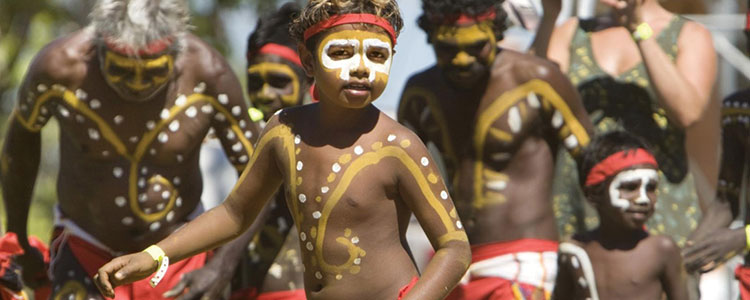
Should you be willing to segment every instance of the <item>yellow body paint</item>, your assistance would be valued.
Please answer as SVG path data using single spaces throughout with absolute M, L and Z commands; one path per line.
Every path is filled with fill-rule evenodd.
M 489 192 L 485 193 L 483 190 L 485 183 L 483 176 L 485 170 L 483 161 L 485 144 L 488 133 L 491 133 L 491 127 L 498 117 L 503 115 L 514 105 L 519 101 L 523 100 L 531 93 L 542 96 L 544 108 L 552 107 L 561 113 L 565 124 L 576 138 L 579 144 L 579 148 L 585 146 L 589 143 L 589 137 L 585 129 L 576 118 L 566 103 L 548 83 L 538 79 L 534 79 L 514 89 L 504 93 L 497 98 L 478 118 L 474 139 L 475 156 L 474 171 L 474 195 L 473 206 L 479 209 L 489 204 L 504 203 L 504 197 L 498 198 L 499 193 Z
M 117 83 L 122 80 L 122 76 L 109 74 L 109 70 L 112 65 L 134 72 L 134 78 L 125 84 L 134 91 L 142 91 L 151 87 L 160 85 L 166 82 L 172 74 L 174 67 L 173 55 L 167 54 L 151 59 L 143 58 L 132 58 L 120 55 L 110 51 L 105 51 L 104 66 L 104 74 L 107 80 L 113 83 Z M 165 76 L 152 76 L 149 83 L 143 85 L 143 73 L 148 70 L 161 68 L 167 67 L 168 71 Z
M 137 200 L 138 186 L 137 188 L 138 167 L 148 148 L 161 130 L 166 126 L 180 113 L 195 103 L 207 102 L 213 106 L 216 111 L 224 114 L 230 124 L 230 128 L 235 134 L 250 156 L 253 151 L 252 143 L 245 137 L 236 119 L 233 118 L 231 113 L 214 98 L 203 94 L 190 94 L 183 105 L 170 107 L 168 117 L 159 121 L 152 130 L 148 131 L 142 136 L 133 153 L 129 153 L 125 145 L 106 121 L 105 121 L 85 104 L 78 99 L 74 92 L 66 89 L 52 89 L 46 91 L 38 97 L 29 117 L 25 119 L 18 111 L 14 112 L 20 124 L 29 130 L 35 132 L 40 131 L 41 127 L 34 124 L 43 104 L 52 99 L 59 99 L 71 109 L 79 112 L 96 124 L 103 138 L 111 144 L 119 155 L 130 161 L 129 186 L 129 205 L 134 214 L 146 222 L 152 222 L 164 218 L 169 211 L 168 208 L 148 215 L 140 207 Z M 176 190 L 167 206 L 171 208 L 178 194 Z
M 70 280 L 65 283 L 55 295 L 54 300 L 71 300 L 69 299 L 80 300 L 85 300 L 86 296 L 87 296 L 87 292 L 84 286 L 78 281 Z M 72 298 L 70 297 L 72 294 Z M 65 298 L 63 299 L 63 295 Z
M 406 116 L 405 110 L 409 107 L 410 102 L 418 98 L 424 99 L 440 130 L 443 150 L 447 158 L 451 160 L 456 164 L 458 161 L 449 133 L 446 119 L 435 95 L 427 89 L 419 87 L 412 87 L 405 91 L 402 98 L 404 102 L 400 107 L 399 115 Z
M 491 20 L 487 20 L 481 22 L 463 26 L 445 25 L 438 27 L 433 34 L 433 40 L 439 42 L 457 46 L 460 50 L 454 59 L 454 64 L 459 65 L 467 65 L 473 62 L 469 60 L 477 59 L 466 52 L 466 48 L 483 41 L 487 41 L 492 45 L 492 49 L 486 63 L 490 63 L 494 61 L 497 51 L 495 45 L 497 41 L 493 29 L 493 24 Z
M 269 74 L 275 73 L 282 74 L 289 77 L 293 85 L 293 93 L 286 95 L 281 95 L 280 99 L 282 100 L 284 107 L 292 106 L 296 105 L 299 98 L 300 88 L 300 82 L 297 75 L 290 66 L 282 63 L 263 62 L 256 64 L 249 67 L 247 71 L 249 75 L 255 74 L 262 78 L 264 82 L 263 87 L 256 93 L 260 95 L 267 94 L 264 90 L 268 88 L 269 83 Z M 262 96 L 255 96 L 258 98 L 262 98 Z

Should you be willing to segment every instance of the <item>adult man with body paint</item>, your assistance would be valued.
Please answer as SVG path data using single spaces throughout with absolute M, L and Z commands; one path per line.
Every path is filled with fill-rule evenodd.
M 550 189 L 554 164 L 553 154 L 560 146 L 577 155 L 588 142 L 591 127 L 575 90 L 554 65 L 536 57 L 498 48 L 495 41 L 502 38 L 505 18 L 499 1 L 467 0 L 460 1 L 424 0 L 423 4 L 424 14 L 418 23 L 428 34 L 438 60 L 437 65 L 413 76 L 407 84 L 399 108 L 399 120 L 412 128 L 426 142 L 434 142 L 443 156 L 459 214 L 464 222 L 473 249 L 473 262 L 463 284 L 456 288 L 449 299 L 513 299 L 514 295 L 522 294 L 528 299 L 543 299 L 551 293 L 554 280 L 558 236 L 550 195 Z
M 667 235 L 650 235 L 644 228 L 645 223 L 653 214 L 659 180 L 657 160 L 641 140 L 625 132 L 616 131 L 596 137 L 586 150 L 580 164 L 581 181 L 587 199 L 597 210 L 600 220 L 600 226 L 593 230 L 573 237 L 572 241 L 560 244 L 559 270 L 552 300 L 655 299 L 688 299 L 685 270 L 683 266 L 679 246 Z
M 240 172 L 251 156 L 253 139 L 258 135 L 257 127 L 249 119 L 239 83 L 229 67 L 217 52 L 188 32 L 188 8 L 184 1 L 102 0 L 93 8 L 91 26 L 53 42 L 42 50 L 33 61 L 19 91 L 19 98 L 9 124 L 1 165 L 3 196 L 7 210 L 8 230 L 17 234 L 20 241 L 25 241 L 27 217 L 40 154 L 40 130 L 52 116 L 57 119 L 61 129 L 60 147 L 61 163 L 58 179 L 57 231 L 52 246 L 53 261 L 51 267 L 53 298 L 102 298 L 90 279 L 98 268 L 115 255 L 139 251 L 174 231 L 200 212 L 201 181 L 197 153 L 203 139 L 211 127 L 215 130 L 231 162 Z M 142 282 L 118 289 L 118 299 L 158 299 L 171 283 L 153 290 Z M 40 271 L 39 253 L 22 243 L 26 254 L 19 258 L 26 284 L 35 285 L 32 275 Z M 168 275 L 170 282 L 176 283 L 180 274 L 203 266 L 207 254 L 200 254 L 175 266 Z M 214 260 L 220 269 L 221 260 Z

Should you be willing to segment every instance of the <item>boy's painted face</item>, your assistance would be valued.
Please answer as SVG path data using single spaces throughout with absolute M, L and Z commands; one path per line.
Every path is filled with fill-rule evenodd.
M 608 187 L 608 191 L 611 207 L 615 210 L 614 214 L 619 215 L 621 219 L 628 227 L 637 228 L 642 228 L 643 225 L 653 213 L 656 200 L 656 193 L 659 179 L 657 170 L 651 167 L 637 167 L 624 170 L 613 177 Z
M 162 53 L 138 58 L 123 55 L 103 47 L 100 52 L 102 73 L 108 85 L 114 89 L 116 93 L 126 100 L 139 102 L 147 100 L 164 87 L 174 73 L 174 55 L 169 50 Z
M 478 83 L 482 77 L 486 76 L 497 54 L 496 39 L 493 29 L 493 24 L 491 20 L 481 21 L 481 22 L 462 25 L 444 25 L 439 27 L 433 32 L 432 42 L 439 66 L 448 80 L 459 87 L 470 88 Z
M 253 61 L 247 70 L 248 81 L 248 92 L 250 100 L 254 107 L 258 108 L 263 113 L 266 118 L 270 118 L 277 110 L 288 107 L 300 105 L 304 95 L 301 91 L 301 87 L 302 83 L 298 72 L 291 66 L 275 55 L 271 54 L 263 54 Z
M 392 60 L 393 53 L 391 40 L 387 34 L 361 29 L 344 29 L 325 35 L 320 42 L 316 53 L 318 66 L 314 68 L 316 83 L 316 88 L 322 99 L 335 100 L 339 105 L 351 108 L 362 108 L 379 97 L 385 88 L 388 81 Z

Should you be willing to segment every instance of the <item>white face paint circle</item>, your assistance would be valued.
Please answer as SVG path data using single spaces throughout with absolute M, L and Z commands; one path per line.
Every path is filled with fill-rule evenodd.
M 331 70 L 338 70 L 340 79 L 346 81 L 350 81 L 350 72 L 357 70 L 362 64 L 368 71 L 368 81 L 372 83 L 375 81 L 377 73 L 381 73 L 388 77 L 392 63 L 393 51 L 390 43 L 374 38 L 370 38 L 360 39 L 355 38 L 351 39 L 331 39 L 324 45 L 320 55 L 320 60 L 324 68 Z M 351 47 L 354 53 L 351 57 L 344 59 L 335 59 L 329 56 L 328 52 L 330 48 L 335 46 L 342 47 Z M 387 58 L 383 63 L 370 60 L 366 53 L 372 48 L 378 48 L 386 50 L 389 53 Z
M 622 210 L 623 211 L 627 210 L 631 205 L 630 200 L 621 198 L 620 192 L 619 190 L 623 182 L 631 182 L 636 181 L 640 182 L 639 194 L 635 201 L 636 204 L 646 204 L 650 202 L 647 193 L 647 186 L 650 181 L 658 182 L 658 172 L 654 169 L 641 168 L 643 169 L 637 169 L 627 170 L 620 172 L 614 177 L 609 186 L 609 190 L 610 200 L 613 206 Z

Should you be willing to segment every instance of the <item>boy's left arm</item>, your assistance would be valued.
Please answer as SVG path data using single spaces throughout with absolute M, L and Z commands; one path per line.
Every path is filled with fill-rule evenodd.
M 679 247 L 674 242 L 671 238 L 664 236 L 659 236 L 658 247 L 660 247 L 660 253 L 665 264 L 661 280 L 668 300 L 688 299 L 688 291 L 686 282 L 687 276 L 682 260 Z
M 451 198 L 435 163 L 418 137 L 409 132 L 399 148 L 393 148 L 403 165 L 398 172 L 398 188 L 401 199 L 414 213 L 436 252 L 424 270 L 421 277 L 407 295 L 402 299 L 444 299 L 459 281 L 466 271 L 471 259 L 470 248 L 468 240 Z

